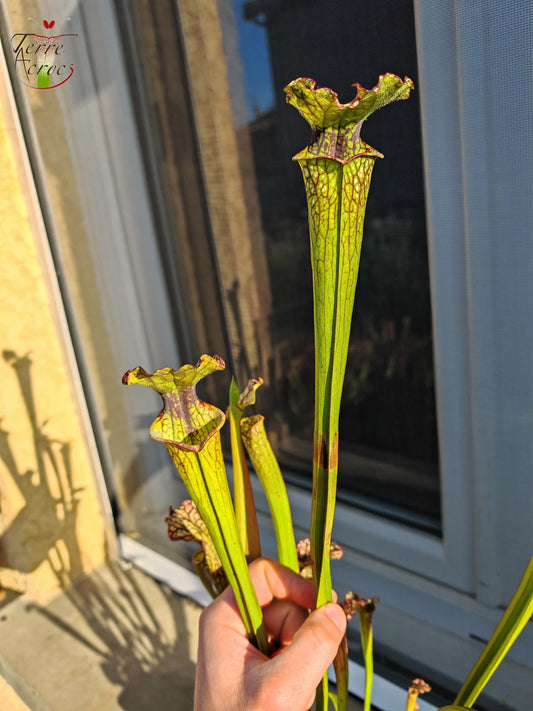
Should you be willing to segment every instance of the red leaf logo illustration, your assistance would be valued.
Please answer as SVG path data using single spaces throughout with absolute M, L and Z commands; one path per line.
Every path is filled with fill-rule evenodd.
M 49 22 L 47 20 L 43 20 L 43 24 L 46 29 L 51 29 L 53 28 L 55 24 L 55 20 L 53 20 Z

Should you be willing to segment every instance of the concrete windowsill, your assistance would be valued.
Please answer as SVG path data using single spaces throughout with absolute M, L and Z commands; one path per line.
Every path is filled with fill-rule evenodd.
M 159 708 L 192 709 L 199 607 L 132 567 L 125 570 L 115 564 L 109 564 L 64 590 L 48 604 L 40 605 L 22 595 L 0 609 L 0 673 L 9 686 L 0 686 L 0 709 L 24 709 L 24 703 L 32 711 L 114 711 L 120 709 L 132 711 L 152 711 Z M 17 693 L 23 704 L 14 705 Z
M 47 604 L 38 604 L 23 594 L 0 608 L 0 711 L 152 711 L 165 708 L 187 711 L 193 708 L 194 679 L 196 660 L 198 620 L 202 608 L 135 568 L 109 564 L 63 590 Z M 356 711 L 362 708 L 356 699 L 350 699 L 350 711 Z

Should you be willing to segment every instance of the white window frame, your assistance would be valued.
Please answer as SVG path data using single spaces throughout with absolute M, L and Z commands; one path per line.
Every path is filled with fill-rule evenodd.
M 513 170 L 531 180 L 533 173 L 533 143 L 527 130 L 533 104 L 519 89 L 532 66 L 529 55 L 516 49 L 518 30 L 529 29 L 530 49 L 533 42 L 533 13 L 530 5 L 518 3 L 505 9 L 498 0 L 481 4 L 471 0 L 463 0 L 459 4 L 415 2 L 421 82 L 426 182 L 430 232 L 430 257 L 434 310 L 436 366 L 444 500 L 444 539 L 453 534 L 455 545 L 467 546 L 473 576 L 473 596 L 488 606 L 504 605 L 508 600 L 531 554 L 533 485 L 531 431 L 533 403 L 529 376 L 533 342 L 530 325 L 533 294 L 531 274 L 533 217 L 529 188 L 514 188 Z M 517 88 L 512 101 L 498 108 L 492 101 L 504 87 Z M 455 489 L 455 498 L 449 497 L 448 487 Z M 462 531 L 459 539 L 455 535 L 456 526 Z M 506 472 L 514 478 L 510 487 Z M 521 130 L 522 145 L 516 145 Z
M 494 342 L 496 332 L 511 335 L 506 319 L 510 304 L 517 304 L 512 314 L 524 328 L 533 303 L 532 286 L 513 282 L 513 272 L 522 261 L 504 261 L 497 285 L 508 279 L 508 291 L 500 303 L 490 292 L 495 264 L 501 255 L 498 229 L 502 229 L 491 193 L 490 170 L 510 147 L 506 140 L 490 148 L 470 106 L 475 102 L 478 116 L 490 113 L 485 85 L 479 81 L 486 39 L 482 29 L 496 17 L 500 3 L 462 0 L 453 4 L 415 1 L 426 181 L 440 457 L 443 538 L 338 503 L 334 537 L 346 546 L 345 558 L 334 567 L 335 583 L 340 592 L 353 587 L 362 595 L 380 594 L 381 602 L 376 618 L 376 639 L 418 674 L 421 660 L 438 681 L 453 688 L 464 677 L 491 632 L 530 555 L 533 536 L 533 478 L 526 464 L 533 460 L 530 392 L 526 383 L 516 412 L 516 390 L 505 390 L 512 378 L 499 379 L 505 354 L 522 379 L 533 354 L 533 329 L 524 329 L 521 353 L 508 353 Z M 157 254 L 155 232 L 136 135 L 133 106 L 129 92 L 112 0 L 84 4 L 81 18 L 83 29 L 78 46 L 80 66 L 92 68 L 92 74 L 79 73 L 71 91 L 62 93 L 62 107 L 73 155 L 78 155 L 80 183 L 88 186 L 84 198 L 93 220 L 107 228 L 94 233 L 108 235 L 110 223 L 117 241 L 99 240 L 95 245 L 102 268 L 102 286 L 109 294 L 109 321 L 117 347 L 148 367 L 180 362 L 178 347 L 166 326 L 171 316 Z M 511 652 L 503 674 L 491 681 L 490 696 L 505 699 L 515 684 L 513 702 L 523 709 L 528 708 L 527 687 L 533 656 L 533 634 L 529 628 Z M 297 529 L 305 536 L 309 525 L 310 493 L 288 486 Z M 526 259 L 531 256 L 522 237 L 506 233 L 510 248 Z M 516 502 L 501 472 L 515 472 L 521 495 Z M 153 401 L 135 396 L 136 416 L 152 414 Z M 515 208 L 531 221 L 531 208 L 525 193 L 518 193 Z M 527 72 L 512 56 L 505 72 L 522 71 L 525 87 Z M 532 157 L 518 153 L 512 155 L 525 171 Z M 102 141 L 87 150 L 87 135 L 100 136 Z M 273 538 L 266 524 L 266 551 L 273 550 Z M 266 512 L 264 497 L 257 489 L 258 507 Z M 125 541 L 124 555 L 136 559 Z M 528 99 L 521 97 L 518 104 L 525 112 Z M 511 31 L 513 20 L 498 18 Z M 528 9 L 509 8 L 510 16 Z M 500 33 L 501 43 L 510 36 Z

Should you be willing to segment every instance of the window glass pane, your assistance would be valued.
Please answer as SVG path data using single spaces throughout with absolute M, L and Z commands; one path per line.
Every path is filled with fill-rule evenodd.
M 175 5 L 164 0 L 155 6 L 138 1 L 125 32 L 136 60 L 132 85 L 145 109 L 139 130 L 151 140 L 153 183 L 160 186 L 158 209 L 166 214 L 167 229 L 159 231 L 166 264 L 176 262 L 180 278 L 169 281 L 170 292 L 181 289 L 182 312 L 176 311 L 181 332 L 187 336 L 182 352 L 192 362 L 203 352 L 220 352 L 242 386 L 249 377 L 263 376 L 265 385 L 258 394 L 258 410 L 265 414 L 270 436 L 287 476 L 309 487 L 312 451 L 314 357 L 311 273 L 305 193 L 299 167 L 290 158 L 310 140 L 309 127 L 285 101 L 283 87 L 297 76 L 310 76 L 338 91 L 341 101 L 352 100 L 354 80 L 370 89 L 384 71 L 410 76 L 418 84 L 413 10 L 410 2 L 299 1 L 221 0 L 211 13 L 202 13 L 192 2 Z M 439 532 L 440 508 L 430 302 L 418 99 L 415 91 L 411 98 L 374 115 L 363 129 L 363 139 L 386 156 L 376 164 L 367 210 L 363 251 L 341 418 L 340 497 L 364 507 Z M 212 386 L 219 407 L 227 402 L 227 382 L 221 377 Z
M 310 140 L 308 126 L 284 100 L 283 86 L 298 76 L 311 76 L 321 85 L 337 89 L 343 102 L 353 99 L 355 79 L 368 89 L 376 84 L 379 73 L 390 71 L 418 80 L 413 10 L 411 2 L 356 2 L 349 0 L 281 3 L 258 0 L 233 0 L 244 82 L 244 97 L 240 86 L 231 83 L 236 129 L 249 128 L 272 293 L 271 337 L 276 364 L 276 415 L 283 413 L 283 433 L 279 445 L 280 458 L 296 470 L 308 471 L 313 422 L 313 373 L 312 298 L 305 197 L 299 167 L 288 160 Z M 363 139 L 386 155 L 376 164 L 367 209 L 362 258 L 341 419 L 340 495 L 360 494 L 439 518 L 438 453 L 434 396 L 431 321 L 419 110 L 416 91 L 410 99 L 373 116 L 363 128 Z M 236 64 L 234 56 L 228 55 L 228 64 Z M 224 30 L 231 34 L 229 21 Z

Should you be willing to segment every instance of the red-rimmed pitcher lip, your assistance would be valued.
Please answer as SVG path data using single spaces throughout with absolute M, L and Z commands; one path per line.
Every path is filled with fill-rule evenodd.
M 357 83 L 351 85 L 357 88 L 357 95 L 351 102 L 341 103 L 336 92 L 327 87 L 316 88 L 316 83 L 314 79 L 302 77 L 292 81 L 284 88 L 287 102 L 294 106 L 308 122 L 312 127 L 320 130 L 328 128 L 343 128 L 352 124 L 356 124 L 366 119 L 370 114 L 389 103 L 399 100 L 408 98 L 410 91 L 415 88 L 412 80 L 406 76 L 403 80 L 390 72 L 379 76 L 378 84 L 368 91 Z
M 186 364 L 177 369 L 165 368 L 149 373 L 140 366 L 126 372 L 123 377 L 122 382 L 127 385 L 140 384 L 158 393 L 163 398 L 163 408 L 152 424 L 150 434 L 153 439 L 189 452 L 197 453 L 201 451 L 212 437 L 218 432 L 225 422 L 225 415 L 220 409 L 199 399 L 196 392 L 196 384 L 208 374 L 225 368 L 225 361 L 219 356 L 202 355 L 195 366 Z

